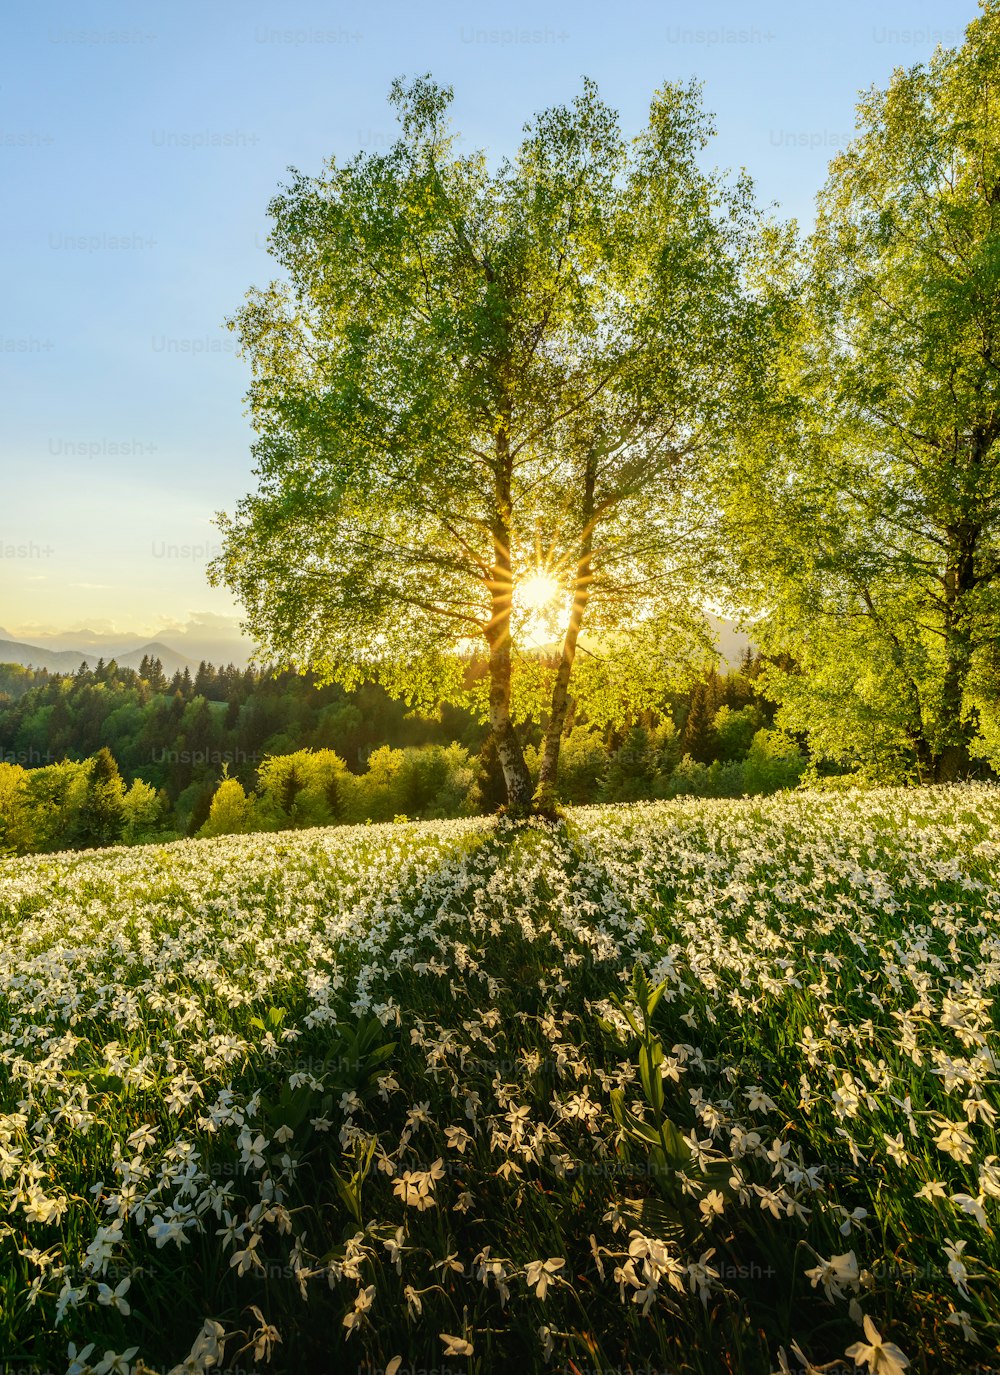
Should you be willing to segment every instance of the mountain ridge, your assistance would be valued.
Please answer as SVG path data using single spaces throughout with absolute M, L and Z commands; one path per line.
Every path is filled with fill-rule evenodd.
M 194 671 L 198 664 L 161 642 L 153 641 L 133 649 L 124 649 L 119 653 L 109 653 L 103 650 L 52 650 L 0 637 L 0 663 L 13 663 L 36 669 L 44 669 L 51 673 L 73 673 L 84 663 L 93 668 L 101 658 L 106 664 L 113 659 L 121 667 L 138 669 L 144 656 L 159 658 L 164 672 L 168 677 L 187 668 Z

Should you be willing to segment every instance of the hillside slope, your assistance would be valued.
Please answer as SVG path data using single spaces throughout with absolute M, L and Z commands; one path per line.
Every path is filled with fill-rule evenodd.
M 976 787 L 580 809 L 564 824 L 515 827 L 485 819 L 262 835 L 0 862 L 0 1049 L 7 1079 L 0 1128 L 0 1201 L 11 1222 L 0 1241 L 10 1300 L 0 1308 L 0 1349 L 28 1362 L 66 1360 L 67 1342 L 181 1371 L 208 1369 L 214 1356 L 279 1372 L 438 1369 L 762 1371 L 805 1367 L 792 1342 L 818 1365 L 892 1340 L 918 1372 L 999 1368 L 996 990 L 1000 965 L 1000 788 Z

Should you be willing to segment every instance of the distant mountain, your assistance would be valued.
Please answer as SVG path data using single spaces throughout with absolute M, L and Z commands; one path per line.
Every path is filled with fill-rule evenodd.
M 193 672 L 198 668 L 196 663 L 161 642 L 151 642 L 139 648 L 112 656 L 120 666 L 138 669 L 143 658 L 147 656 L 151 659 L 159 659 L 165 674 L 169 677 L 176 671 L 183 671 L 186 666 Z M 92 650 L 88 656 L 88 662 L 96 662 Z M 109 656 L 105 655 L 106 662 Z
M 122 662 L 125 656 L 138 655 L 137 664 L 148 647 L 158 648 L 172 656 L 171 662 L 192 665 L 204 660 L 218 666 L 232 663 L 241 668 L 245 668 L 254 649 L 254 643 L 240 633 L 233 617 L 206 614 L 191 617 L 185 622 L 179 622 L 143 632 L 102 628 L 41 629 L 16 632 L 0 626 L 0 639 L 28 645 L 39 654 L 68 653 L 82 656 L 92 663 L 97 657 Z M 21 639 L 27 633 L 28 641 Z
M 2 638 L 0 642 L 0 663 L 11 663 L 61 673 L 70 673 L 76 670 L 86 655 L 78 651 L 52 651 Z
M 121 642 L 100 637 L 99 642 L 78 648 L 58 648 L 33 645 L 14 640 L 0 626 L 0 663 L 14 663 L 60 673 L 73 673 L 84 661 L 92 668 L 102 657 L 107 664 L 112 658 L 121 666 L 138 670 L 144 656 L 160 659 L 164 672 L 168 677 L 187 668 L 194 673 L 201 658 L 218 666 L 232 662 L 241 666 L 246 663 L 249 642 L 232 640 L 214 643 L 191 643 L 190 648 L 197 653 L 198 659 L 188 657 L 160 641 L 141 643 L 133 648 L 123 647 Z M 751 639 L 731 621 L 706 612 L 725 668 L 737 668 Z M 99 639 L 95 632 L 76 631 L 82 641 Z M 72 632 L 67 632 L 63 645 Z
M 102 657 L 106 663 L 113 659 L 122 667 L 138 669 L 144 656 L 160 659 L 165 674 L 169 677 L 186 667 L 194 671 L 198 665 L 161 642 L 152 642 L 134 649 L 114 653 L 92 649 L 68 650 L 53 650 L 0 638 L 0 663 L 14 663 L 55 673 L 74 673 L 83 661 L 93 668 Z

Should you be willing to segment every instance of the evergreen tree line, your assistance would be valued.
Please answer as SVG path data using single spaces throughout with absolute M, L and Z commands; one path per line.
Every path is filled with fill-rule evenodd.
M 23 853 L 297 826 L 454 816 L 494 810 L 505 802 L 503 775 L 487 726 L 466 708 L 443 705 L 432 715 L 414 712 L 369 681 L 352 690 L 289 671 L 203 664 L 167 679 L 158 660 L 144 660 L 137 671 L 102 662 L 71 675 L 35 674 L 30 686 L 9 666 L 0 667 L 0 853 Z M 739 670 L 720 674 L 714 670 L 653 712 L 598 732 L 583 718 L 566 720 L 560 800 L 572 804 L 692 795 L 725 796 L 768 792 L 797 783 L 807 764 L 798 743 L 773 729 L 773 706 L 757 689 L 762 663 L 749 653 Z M 543 722 L 521 727 L 528 768 L 538 776 Z

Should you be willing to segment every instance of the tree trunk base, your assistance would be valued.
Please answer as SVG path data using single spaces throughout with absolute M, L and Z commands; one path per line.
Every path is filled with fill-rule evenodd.
M 563 813 L 553 784 L 546 782 L 540 782 L 534 793 L 531 808 L 532 815 L 551 821 L 562 819 Z
M 939 754 L 934 776 L 936 782 L 947 783 L 959 781 L 970 776 L 972 770 L 969 749 L 963 744 L 944 746 Z

